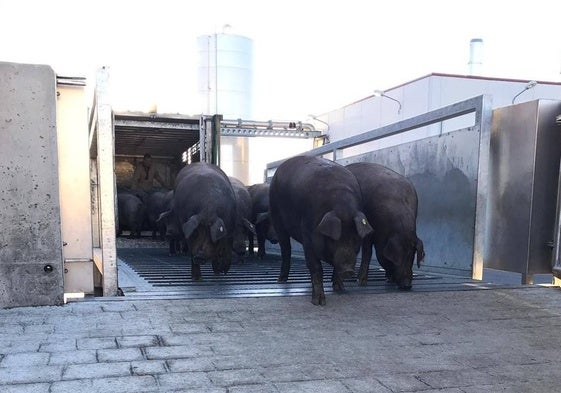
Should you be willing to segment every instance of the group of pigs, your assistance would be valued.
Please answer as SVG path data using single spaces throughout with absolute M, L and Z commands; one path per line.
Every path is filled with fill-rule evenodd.
M 201 280 L 201 264 L 210 261 L 215 274 L 227 274 L 232 260 L 232 254 L 243 255 L 246 251 L 246 240 L 249 240 L 249 252 L 253 254 L 253 234 L 258 237 L 258 256 L 263 258 L 265 239 L 279 243 L 282 260 L 278 282 L 286 282 L 289 276 L 291 260 L 291 238 L 301 243 L 312 283 L 312 304 L 325 305 L 326 301 L 323 283 L 323 261 L 333 266 L 332 283 L 335 292 L 344 291 L 344 280 L 351 277 L 354 273 L 358 252 L 363 250 L 358 277 L 358 285 L 367 285 L 369 264 L 374 246 L 378 262 L 384 268 L 387 280 L 402 289 L 410 289 L 412 285 L 414 258 L 420 264 L 424 257 L 423 242 L 417 237 L 416 228 L 418 199 L 413 184 L 403 176 L 384 166 L 365 162 L 355 163 L 344 166 L 323 158 L 303 155 L 287 159 L 277 169 L 269 185 L 264 183 L 246 187 L 238 180 L 228 176 L 216 165 L 198 162 L 183 167 L 176 177 L 175 189 L 166 194 L 154 225 L 165 225 L 170 242 L 170 253 L 175 250 L 174 242 L 184 241 L 191 258 L 192 279 Z

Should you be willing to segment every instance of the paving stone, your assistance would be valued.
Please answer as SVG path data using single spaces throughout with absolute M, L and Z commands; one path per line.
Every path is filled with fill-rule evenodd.
M 210 358 L 196 357 L 197 358 L 179 359 L 175 359 L 167 360 L 168 369 L 172 372 L 182 372 L 205 371 L 214 371 L 215 367 L 213 363 Z
M 118 349 L 102 349 L 97 351 L 97 358 L 99 362 L 107 362 L 130 361 L 138 361 L 144 359 L 142 352 L 139 348 L 120 348 Z
M 431 388 L 431 386 L 418 379 L 416 375 L 408 374 L 403 374 L 393 373 L 388 375 L 376 376 L 376 380 L 383 386 L 387 388 L 393 392 L 403 392 L 418 391 L 425 390 Z
M 93 385 L 93 381 L 90 379 L 84 379 L 82 380 L 62 381 L 53 383 L 51 386 L 51 389 L 49 393 L 78 393 L 76 392 L 85 393 L 94 393 Z
M 131 370 L 134 375 L 151 375 L 160 374 L 168 372 L 165 362 L 161 360 L 144 360 L 140 361 L 131 361 Z
M 23 353 L 9 354 L 5 355 L 0 363 L 0 367 L 12 368 L 21 367 L 39 367 L 47 364 L 49 360 L 49 353 L 41 353 L 35 352 L 31 353 Z
M 269 364 L 265 364 L 259 359 L 253 356 L 249 356 L 244 354 L 237 354 L 239 355 L 225 356 L 212 356 L 212 362 L 217 370 L 223 370 L 246 369 L 264 367 L 270 366 Z
M 429 386 L 434 389 L 440 389 L 458 387 L 464 387 L 477 386 L 490 380 L 490 374 L 482 371 L 470 369 L 466 369 L 462 370 L 457 370 L 449 371 L 451 370 L 429 372 L 421 373 L 418 377 L 418 379 Z
M 276 383 L 275 385 L 280 393 L 353 393 L 341 381 L 333 380 L 323 380 L 319 381 L 290 382 Z
M 63 369 L 61 366 L 51 366 L 33 367 L 18 366 L 13 368 L 8 368 L 0 367 L 0 386 L 8 384 L 36 383 L 57 381 L 61 380 Z
M 24 326 L 24 334 L 43 334 L 54 333 L 55 329 L 55 325 L 53 324 L 41 324 L 39 325 L 28 325 Z
M 220 322 L 218 323 L 210 323 L 208 327 L 209 330 L 214 333 L 223 332 L 228 333 L 245 331 L 243 325 L 239 322 Z
M 146 359 L 169 359 L 184 358 L 188 358 L 211 355 L 212 351 L 208 349 L 201 348 L 189 346 L 172 346 L 168 347 L 149 347 L 145 349 Z
M 396 393 L 400 390 L 392 390 L 380 383 L 377 379 L 373 377 L 364 376 L 362 377 L 358 377 L 346 379 L 341 379 L 341 383 L 346 386 L 349 391 L 355 393 Z
M 76 350 L 74 351 L 54 352 L 50 354 L 49 363 L 51 365 L 64 365 L 79 364 L 96 363 L 97 361 L 96 350 Z
M 266 382 L 265 378 L 261 374 L 258 370 L 254 369 L 241 369 L 237 370 L 228 370 L 216 371 L 208 372 L 207 374 L 210 379 L 215 385 L 222 386 L 249 385 L 254 384 L 258 384 Z
M 41 383 L 37 384 L 33 383 L 34 384 L 26 384 L 6 386 L 0 386 L 0 391 L 3 393 L 50 393 L 50 383 Z
M 275 385 L 271 384 L 250 384 L 252 385 L 247 385 L 231 386 L 227 389 L 228 393 L 278 393 L 279 391 Z
M 157 376 L 160 386 L 164 392 L 170 389 L 187 389 L 213 387 L 210 380 L 205 372 L 187 372 L 183 373 L 171 373 L 159 375 Z
M 38 340 L 32 339 L 26 336 L 11 335 L 13 336 L 0 338 L 0 353 L 10 353 L 33 352 L 37 352 L 42 344 L 42 340 Z
M 92 385 L 94 391 L 101 392 L 137 393 L 144 392 L 152 392 L 159 388 L 156 378 L 152 376 L 126 376 L 128 377 L 94 379 Z
M 76 339 L 72 338 L 67 338 L 65 339 L 57 339 L 48 343 L 44 343 L 40 345 L 39 351 L 44 352 L 50 352 L 71 351 L 77 349 L 77 344 Z
M 180 334 L 205 333 L 207 333 L 210 331 L 208 326 L 204 323 L 176 323 L 174 324 L 170 324 L 170 328 L 173 333 Z
M 116 340 L 119 348 L 123 348 L 134 347 L 138 347 L 159 346 L 159 337 L 152 335 L 141 335 L 139 336 L 131 336 L 117 337 Z
M 114 377 L 127 376 L 131 374 L 130 362 L 112 362 L 110 363 L 99 363 L 83 365 L 70 365 L 64 369 L 63 380 L 76 379 L 82 379 L 99 378 Z
M 203 335 L 198 334 L 194 335 L 195 334 L 189 334 L 176 333 L 172 334 L 164 334 L 160 336 L 160 341 L 163 346 L 192 346 L 195 344 L 200 343 L 199 337 Z
M 83 350 L 86 349 L 117 349 L 117 343 L 116 338 L 111 336 L 112 337 L 103 337 L 89 338 L 77 339 L 77 349 Z

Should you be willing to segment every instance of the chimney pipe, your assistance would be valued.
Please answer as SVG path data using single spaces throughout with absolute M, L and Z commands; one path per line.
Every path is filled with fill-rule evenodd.
M 483 40 L 479 38 L 475 38 L 470 40 L 470 54 L 468 66 L 470 71 L 468 71 L 469 75 L 481 75 L 483 63 Z

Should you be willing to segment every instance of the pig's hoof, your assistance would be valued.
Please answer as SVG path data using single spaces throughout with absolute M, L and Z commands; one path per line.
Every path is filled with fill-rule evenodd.
M 323 296 L 312 297 L 312 304 L 318 306 L 325 306 L 326 304 L 326 300 L 325 295 L 321 295 Z
M 333 282 L 333 290 L 338 293 L 344 293 L 345 291 L 344 285 L 342 283 L 338 282 Z

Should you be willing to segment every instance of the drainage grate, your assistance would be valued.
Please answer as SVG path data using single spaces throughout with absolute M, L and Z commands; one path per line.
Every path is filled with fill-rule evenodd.
M 265 260 L 260 260 L 255 257 L 246 257 L 243 263 L 233 262 L 228 275 L 214 275 L 210 263 L 202 266 L 202 281 L 191 281 L 190 263 L 187 256 L 167 256 L 167 249 L 159 248 L 119 248 L 117 252 L 119 259 L 138 276 L 142 284 L 138 285 L 121 286 L 126 296 L 145 294 L 199 298 L 272 296 L 311 295 L 311 283 L 305 261 L 301 258 L 293 257 L 288 284 L 277 283 L 281 260 L 279 255 L 268 255 Z M 466 284 L 473 286 L 476 282 L 466 278 L 462 278 L 423 273 L 415 273 L 413 284 L 413 291 L 457 289 Z M 368 287 L 359 287 L 356 282 L 356 276 L 344 282 L 348 293 L 366 293 L 398 291 L 395 285 L 386 284 L 384 272 L 375 265 L 370 267 Z M 324 263 L 324 285 L 326 294 L 332 293 L 331 282 L 332 267 Z

